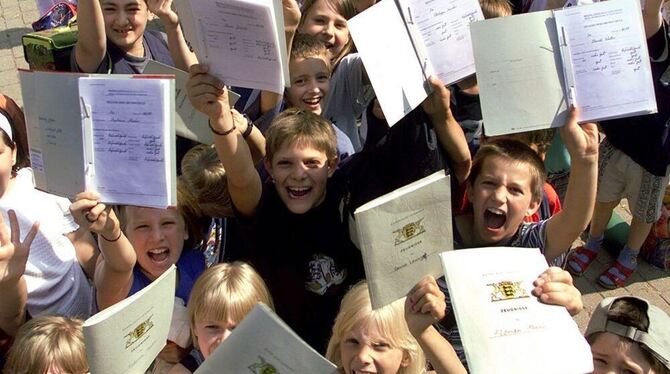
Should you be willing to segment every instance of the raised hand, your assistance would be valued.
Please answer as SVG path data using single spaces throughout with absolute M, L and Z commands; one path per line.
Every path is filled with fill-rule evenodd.
M 426 276 L 418 283 L 413 288 L 408 294 L 405 303 L 405 316 L 410 332 L 415 336 L 420 334 L 436 322 L 444 318 L 446 305 L 444 293 L 440 291 L 435 280 L 432 276 Z
M 20 228 L 16 214 L 13 210 L 9 210 L 8 215 L 10 223 L 10 229 L 8 229 L 1 214 L 0 217 L 0 284 L 17 281 L 22 277 L 25 271 L 27 261 L 31 244 L 38 232 L 39 228 L 39 223 L 35 221 L 22 243 L 20 239 L 21 235 Z
M 147 0 L 147 4 L 149 11 L 157 16 L 164 22 L 174 25 L 178 24 L 179 20 L 177 15 L 172 8 L 172 0 Z
M 597 158 L 599 145 L 599 135 L 597 127 L 594 123 L 585 123 L 580 125 L 576 122 L 580 111 L 575 107 L 571 107 L 566 123 L 560 130 L 561 136 L 572 159 L 582 159 Z
M 120 235 L 120 224 L 114 212 L 111 207 L 99 202 L 100 198 L 99 193 L 89 191 L 77 194 L 74 201 L 70 207 L 70 211 L 77 224 L 81 227 L 90 231 L 101 235 L 105 238 L 109 240 L 116 238 Z
M 583 304 L 580 291 L 573 285 L 573 280 L 570 274 L 566 271 L 558 267 L 551 267 L 537 277 L 533 284 L 535 287 L 532 292 L 534 296 L 538 297 L 542 303 L 548 304 L 564 306 L 572 316 L 578 314 L 583 308 Z
M 187 83 L 187 90 L 189 99 L 194 107 L 206 115 L 211 119 L 218 119 L 223 115 L 230 112 L 230 107 L 228 101 L 228 94 L 223 82 L 213 76 L 208 74 L 209 69 L 206 65 L 198 64 L 190 66 L 189 73 L 189 79 Z
M 429 116 L 442 119 L 447 118 L 450 114 L 450 91 L 445 86 L 443 82 L 435 76 L 429 77 L 429 82 L 433 90 L 433 91 L 424 101 L 422 105 L 424 110 Z
M 297 30 L 301 16 L 300 7 L 296 0 L 282 0 L 282 4 L 284 20 L 284 26 L 286 32 L 294 32 Z

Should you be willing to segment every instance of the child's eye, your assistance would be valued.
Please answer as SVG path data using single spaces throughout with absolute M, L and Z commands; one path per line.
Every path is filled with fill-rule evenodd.
M 176 221 L 166 221 L 161 224 L 164 226 L 168 226 L 175 225 L 176 223 Z
M 145 224 L 142 224 L 137 226 L 136 225 L 135 230 L 146 230 L 150 227 L 149 226 Z
M 522 195 L 523 193 L 523 191 L 521 189 L 517 188 L 510 188 L 510 192 L 514 195 Z
M 373 346 L 375 350 L 379 351 L 383 351 L 389 349 L 390 349 L 390 345 L 388 343 L 384 342 L 378 342 L 373 344 Z
M 277 162 L 277 165 L 281 167 L 286 167 L 291 166 L 291 161 L 281 160 Z
M 347 25 L 346 22 L 339 22 L 335 24 L 335 27 L 340 30 L 343 30 L 347 29 Z
M 309 167 L 319 167 L 321 166 L 321 162 L 318 160 L 309 160 L 305 162 L 305 165 Z
M 295 85 L 300 86 L 305 84 L 305 79 L 304 79 L 300 78 L 302 79 L 297 79 L 292 83 Z
M 358 340 L 354 338 L 347 338 L 344 343 L 350 345 L 358 345 Z
M 313 22 L 316 24 L 321 25 L 326 23 L 325 19 L 322 17 L 317 17 L 313 19 Z
M 326 74 L 322 74 L 317 76 L 317 81 L 320 82 L 324 82 L 329 80 L 329 76 Z
M 483 182 L 482 180 L 482 185 L 487 186 L 494 186 L 496 185 L 495 182 L 494 182 L 490 180 L 484 180 Z

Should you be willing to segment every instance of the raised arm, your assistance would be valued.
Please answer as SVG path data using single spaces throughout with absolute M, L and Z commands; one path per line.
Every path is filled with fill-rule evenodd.
M 433 89 L 433 93 L 424 101 L 423 106 L 424 110 L 430 117 L 436 132 L 439 141 L 443 149 L 447 154 L 451 162 L 453 172 L 459 183 L 465 182 L 469 174 L 471 165 L 471 155 L 463 132 L 460 126 L 453 116 L 450 107 L 450 92 L 438 78 L 430 77 L 429 81 Z
M 583 311 L 583 303 L 581 293 L 573 284 L 572 276 L 566 271 L 558 267 L 551 267 L 540 274 L 533 284 L 535 287 L 532 291 L 533 295 L 539 298 L 540 301 L 546 304 L 564 306 L 572 317 Z
M 133 268 L 136 262 L 136 254 L 131 244 L 122 231 L 117 217 L 111 208 L 99 202 L 100 196 L 94 192 L 83 192 L 78 194 L 70 208 L 72 215 L 79 226 L 98 234 L 98 242 L 101 252 L 95 272 L 94 281 L 96 289 L 96 298 L 98 307 L 102 310 L 126 298 L 132 285 L 133 277 Z
M 642 11 L 643 21 L 645 29 L 645 34 L 648 39 L 655 34 L 661 28 L 663 21 L 661 13 L 661 7 L 664 0 L 645 0 L 644 4 L 644 8 Z
M 545 257 L 550 261 L 569 250 L 574 240 L 584 231 L 592 216 L 595 202 L 597 186 L 599 134 L 596 125 L 592 123 L 578 125 L 577 120 L 578 112 L 577 108 L 571 108 L 566 125 L 560 129 L 561 136 L 571 157 L 570 178 L 562 211 L 551 217 L 547 223 L 546 232 L 546 238 Z
M 286 54 L 287 58 L 287 63 L 290 59 L 292 42 L 299 24 L 301 16 L 300 8 L 296 1 L 297 0 L 282 0 L 283 18 L 284 16 L 285 37 L 287 48 Z M 260 106 L 261 114 L 266 113 L 273 109 L 282 102 L 283 95 L 268 91 L 261 91 L 260 98 Z
M 77 19 L 79 34 L 75 50 L 75 59 L 80 71 L 88 73 L 92 73 L 96 71 L 106 54 L 106 35 L 101 3 L 99 0 L 78 0 Z
M 250 150 L 241 133 L 236 130 L 232 112 L 228 102 L 228 94 L 223 82 L 208 74 L 207 66 L 195 64 L 189 69 L 190 76 L 187 86 L 189 98 L 195 108 L 208 116 L 211 128 L 215 135 L 214 145 L 226 171 L 228 187 L 233 203 L 240 214 L 249 217 L 254 214 L 260 201 L 262 189 L 261 181 L 254 164 Z
M 190 66 L 198 62 L 196 57 L 187 44 L 181 29 L 178 16 L 172 8 L 172 0 L 146 0 L 149 10 L 159 17 L 164 26 L 167 37 L 168 47 L 176 68 L 187 71 Z
M 446 305 L 444 293 L 440 291 L 435 280 L 432 276 L 426 276 L 408 293 L 405 304 L 405 317 L 410 331 L 421 347 L 430 363 L 438 374 L 444 374 L 467 373 L 452 346 L 432 325 L 444 318 Z
M 20 239 L 20 229 L 16 215 L 13 210 L 9 210 L 10 230 L 0 214 L 0 301 L 0 328 L 9 335 L 14 336 L 19 328 L 25 321 L 26 315 L 25 311 L 27 299 L 27 289 L 24 274 L 31 244 L 39 229 L 39 223 L 35 222 L 22 243 Z

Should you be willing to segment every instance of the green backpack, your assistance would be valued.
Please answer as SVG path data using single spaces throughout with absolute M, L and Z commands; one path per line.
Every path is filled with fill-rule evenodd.
M 70 55 L 77 41 L 78 35 L 78 30 L 76 24 L 26 34 L 22 38 L 22 42 L 24 50 L 24 56 L 29 65 L 31 70 L 41 70 L 70 71 Z

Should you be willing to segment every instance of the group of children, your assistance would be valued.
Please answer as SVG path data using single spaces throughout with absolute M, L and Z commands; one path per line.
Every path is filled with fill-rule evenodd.
M 602 126 L 609 140 L 601 143 L 595 123 L 577 124 L 578 108 L 571 108 L 566 124 L 556 133 L 570 157 L 570 178 L 563 200 L 548 183 L 544 163 L 549 143 L 556 144 L 553 131 L 486 138 L 475 76 L 448 87 L 434 77 L 429 79 L 433 94 L 392 128 L 385 121 L 347 29 L 347 20 L 370 5 L 370 1 L 308 0 L 300 7 L 294 0 L 283 0 L 285 32 L 289 45 L 290 86 L 283 95 L 228 87 L 199 64 L 184 38 L 170 0 L 79 0 L 78 13 L 80 36 L 71 58 L 72 71 L 141 74 L 150 59 L 189 70 L 188 95 L 194 107 L 208 117 L 214 146 L 179 141 L 181 170 L 177 185 L 178 206 L 162 209 L 131 206 L 107 207 L 95 191 L 80 192 L 72 202 L 34 189 L 23 114 L 12 100 L 3 96 L 0 101 L 0 204 L 5 218 L 0 224 L 0 323 L 3 347 L 11 347 L 3 367 L 6 373 L 88 372 L 80 321 L 138 292 L 175 264 L 179 275 L 175 296 L 179 302 L 172 322 L 187 321 L 192 339 L 168 342 L 157 358 L 154 372 L 186 373 L 195 371 L 259 301 L 271 307 L 305 341 L 347 373 L 463 373 L 467 368 L 443 279 L 424 278 L 401 300 L 377 310 L 371 308 L 360 251 L 350 237 L 354 210 L 365 202 L 444 168 L 453 175 L 454 241 L 456 248 L 499 246 L 539 247 L 551 268 L 538 276 L 533 293 L 541 302 L 564 306 L 572 316 L 583 310 L 581 296 L 567 271 L 580 276 L 593 259 L 602 240 L 600 226 L 610 216 L 602 211 L 622 196 L 628 197 L 635 217 L 628 244 L 614 265 L 601 276 L 602 286 L 621 286 L 634 270 L 642 222 L 652 222 L 659 215 L 661 186 L 667 184 L 670 147 L 666 124 L 670 116 L 670 92 L 661 79 L 670 64 L 667 27 L 661 17 L 661 0 L 646 0 L 643 19 L 649 40 L 659 113 Z M 594 313 L 585 336 L 592 345 L 595 372 L 670 373 L 670 316 L 635 296 L 604 300 Z M 624 136 L 647 137 L 638 130 L 645 125 L 660 139 L 650 167 L 639 151 L 650 138 L 629 146 L 619 145 Z M 512 4 L 503 0 L 480 0 L 487 18 L 512 15 Z M 591 221 L 589 241 L 567 258 L 572 245 Z M 151 13 L 159 16 L 166 33 L 145 30 Z M 228 102 L 229 88 L 243 95 L 233 109 Z M 630 160 L 613 162 L 616 151 Z

